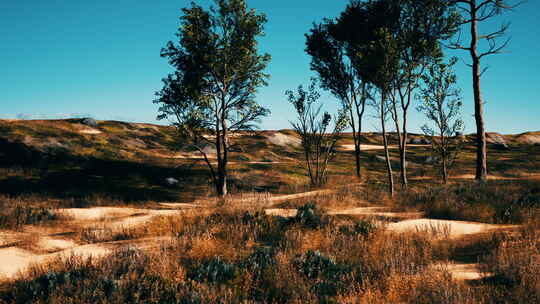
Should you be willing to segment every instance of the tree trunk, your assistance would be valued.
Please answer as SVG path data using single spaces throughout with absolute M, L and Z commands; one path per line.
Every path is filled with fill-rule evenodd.
M 444 184 L 446 184 L 448 183 L 448 179 L 447 162 L 447 155 L 443 155 L 442 164 L 442 169 L 441 167 L 442 173 L 441 171 L 442 175 Z
M 358 178 L 361 178 L 361 174 L 360 165 L 361 167 L 360 158 L 360 142 L 359 138 L 356 138 L 355 141 L 355 156 L 356 170 L 356 174 Z
M 227 189 L 227 175 L 226 168 L 224 167 L 218 169 L 218 173 L 216 185 L 216 189 L 218 196 L 222 197 L 222 198 L 226 196 L 228 192 Z
M 472 19 L 471 24 L 471 43 L 470 52 L 472 60 L 472 71 L 475 111 L 475 117 L 477 130 L 476 135 L 477 152 L 476 167 L 476 180 L 483 182 L 487 180 L 487 149 L 485 129 L 484 116 L 483 109 L 484 105 L 481 94 L 480 78 L 481 76 L 480 63 L 480 59 L 477 52 L 478 40 L 477 18 L 476 1 L 472 1 L 470 6 Z
M 383 142 L 384 146 L 386 163 L 389 182 L 389 191 L 392 198 L 394 195 L 394 187 L 393 174 L 390 159 L 386 132 L 385 119 L 385 104 L 386 98 L 385 93 L 381 94 L 381 103 L 380 107 L 381 111 L 380 116 L 381 114 L 381 121 L 383 137 Z
M 407 105 L 403 109 L 403 117 L 402 136 L 402 140 L 400 152 L 400 162 L 402 167 L 401 174 L 402 186 L 406 189 L 408 188 L 407 167 L 407 137 L 408 139 L 407 122 L 408 108 L 410 104 L 411 93 L 411 89 L 409 87 L 408 96 L 408 101 Z

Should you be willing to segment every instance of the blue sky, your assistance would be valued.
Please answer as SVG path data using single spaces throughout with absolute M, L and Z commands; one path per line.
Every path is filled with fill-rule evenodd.
M 166 0 L 147 1 L 117 0 L 74 1 L 70 0 L 0 1 L 0 117 L 54 118 L 75 115 L 89 115 L 96 118 L 156 123 L 157 107 L 152 104 L 154 92 L 161 88 L 161 80 L 170 70 L 166 61 L 159 57 L 160 48 L 169 40 L 174 39 L 182 7 L 188 6 L 190 1 Z M 511 21 L 510 33 L 512 41 L 505 54 L 489 57 L 485 63 L 491 67 L 482 79 L 483 94 L 486 100 L 487 130 L 508 133 L 517 133 L 540 129 L 540 101 L 539 97 L 540 67 L 540 1 L 531 0 L 496 21 Z M 307 82 L 313 74 L 309 68 L 309 58 L 304 52 L 304 35 L 313 23 L 328 17 L 337 17 L 349 1 L 305 0 L 285 1 L 249 0 L 249 6 L 267 14 L 266 37 L 261 39 L 260 50 L 269 53 L 274 57 L 267 71 L 271 74 L 270 85 L 260 90 L 259 102 L 271 109 L 272 115 L 263 121 L 262 129 L 290 128 L 288 121 L 294 118 L 291 106 L 286 102 L 284 91 Z M 468 132 L 474 132 L 472 93 L 470 71 L 461 60 L 456 69 L 465 104 L 463 113 Z M 411 113 L 410 129 L 417 132 L 425 119 L 413 109 Z M 377 130 L 378 123 L 372 118 L 366 125 L 369 130 Z M 331 110 L 337 101 L 325 95 L 325 102 Z M 496 24 L 485 24 L 480 29 L 488 30 Z M 466 58 L 466 53 L 459 52 L 450 54 Z M 205 6 L 211 1 L 196 1 Z

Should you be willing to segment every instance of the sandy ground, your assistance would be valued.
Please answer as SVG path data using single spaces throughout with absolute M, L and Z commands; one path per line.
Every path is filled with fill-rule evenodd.
M 102 257 L 111 253 L 115 248 L 126 246 L 144 249 L 156 247 L 165 238 L 155 238 L 82 245 L 66 237 L 61 237 L 57 235 L 70 235 L 70 231 L 50 235 L 46 235 L 47 229 L 41 229 L 43 233 L 39 234 L 40 229 L 36 227 L 27 227 L 24 232 L 12 232 L 6 231 L 0 232 L 0 243 L 3 248 L 0 247 L 0 278 L 12 279 L 31 265 L 49 262 L 59 258 L 64 258 L 75 255 L 85 258 L 91 257 Z M 65 215 L 67 219 L 83 227 L 87 225 L 92 226 L 100 225 L 107 228 L 114 229 L 130 228 L 149 222 L 153 217 L 177 215 L 182 209 L 171 209 L 155 210 L 113 207 L 94 207 L 96 208 L 66 209 L 60 209 L 58 213 Z M 175 207 L 184 208 L 189 204 L 183 204 Z M 32 243 L 24 244 L 25 240 Z
M 275 145 L 286 147 L 288 146 L 297 147 L 301 145 L 301 141 L 299 138 L 281 133 L 275 133 L 270 135 L 266 135 L 267 138 L 270 142 L 271 143 Z
M 422 216 L 422 213 L 418 212 L 385 212 L 390 208 L 384 207 L 361 207 L 359 208 L 345 209 L 341 210 L 337 210 L 329 211 L 328 214 L 333 215 L 364 215 L 377 217 L 400 219 L 418 218 Z
M 365 144 L 361 144 L 360 146 L 360 150 L 362 151 L 383 150 L 385 146 L 381 145 Z M 344 151 L 355 151 L 355 147 L 354 144 L 347 144 L 339 146 L 339 150 Z M 408 144 L 407 147 L 430 147 L 430 145 L 412 144 Z M 389 145 L 389 149 L 398 149 L 398 146 L 394 145 Z
M 77 131 L 81 134 L 87 134 L 94 135 L 101 134 L 103 133 L 99 130 L 93 129 L 85 129 Z
M 435 264 L 431 266 L 434 269 L 445 271 L 449 272 L 454 280 L 478 280 L 490 276 L 490 274 L 483 273 L 479 271 L 479 265 L 476 263 L 467 264 L 457 263 L 445 263 L 441 264 Z
M 450 238 L 458 238 L 466 235 L 484 233 L 496 230 L 513 228 L 517 227 L 510 225 L 497 225 L 480 223 L 449 220 L 425 219 L 411 219 L 389 224 L 387 227 L 388 231 L 399 233 L 416 232 L 426 232 L 436 234 L 442 234 Z
M 144 249 L 154 248 L 167 238 L 154 238 L 81 245 L 69 238 L 69 230 L 58 234 L 58 228 L 54 234 L 48 234 L 51 230 L 29 227 L 21 232 L 4 231 L 0 232 L 0 277 L 12 279 L 19 273 L 33 264 L 39 264 L 74 255 L 84 257 L 102 257 L 111 253 L 114 249 L 127 246 Z M 389 233 L 425 232 L 437 235 L 442 235 L 446 238 L 456 238 L 469 235 L 516 227 L 507 225 L 493 225 L 480 223 L 427 219 L 421 218 L 421 213 L 409 212 L 391 212 L 387 207 L 362 207 L 356 208 L 329 210 L 329 215 L 362 215 L 387 218 L 399 221 L 390 223 L 386 226 Z M 82 227 L 95 227 L 99 225 L 103 228 L 118 229 L 135 227 L 146 223 L 158 216 L 168 216 L 178 214 L 184 210 L 199 208 L 204 208 L 206 204 L 164 203 L 160 204 L 168 209 L 146 209 L 111 207 L 105 207 L 61 209 L 58 212 L 66 216 L 67 223 L 73 223 Z M 451 273 L 454 278 L 460 280 L 469 280 L 481 278 L 482 274 L 477 270 L 476 264 L 437 264 L 432 267 L 442 267 Z M 264 198 L 268 207 L 277 202 L 336 192 L 335 188 L 287 195 L 273 196 L 266 194 Z M 270 208 L 265 210 L 266 214 L 288 217 L 295 217 L 297 209 L 288 209 Z M 258 198 L 254 196 L 241 199 L 251 203 Z M 65 229 L 70 229 L 68 224 Z

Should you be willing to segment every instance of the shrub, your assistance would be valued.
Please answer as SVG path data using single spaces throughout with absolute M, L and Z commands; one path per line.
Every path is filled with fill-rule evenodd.
M 313 229 L 320 228 L 324 223 L 322 216 L 322 212 L 318 209 L 314 203 L 311 202 L 304 205 L 297 209 L 297 215 L 293 218 L 294 222 L 298 223 L 305 227 Z
M 339 232 L 346 235 L 352 236 L 356 235 L 360 235 L 366 237 L 370 234 L 374 232 L 377 228 L 372 222 L 368 221 L 361 220 L 353 225 L 354 226 L 347 226 L 349 225 L 341 226 L 339 228 Z
M 471 183 L 448 186 L 433 187 L 417 192 L 410 192 L 402 194 L 399 198 L 401 204 L 409 206 L 417 206 L 425 212 L 426 216 L 433 218 L 477 221 L 491 223 L 505 223 L 520 224 L 525 223 L 540 215 L 540 183 L 536 182 L 496 181 L 490 181 L 486 183 Z
M 342 278 L 345 274 L 351 272 L 346 267 L 337 264 L 333 259 L 326 256 L 317 251 L 310 251 L 305 254 L 296 258 L 293 263 L 298 272 L 310 280 L 314 281 L 314 285 L 312 287 L 312 291 L 316 293 L 319 297 L 336 296 L 338 291 L 344 287 L 342 283 Z
M 188 273 L 188 278 L 200 282 L 204 282 L 222 284 L 226 282 L 234 279 L 237 275 L 237 270 L 235 265 L 223 261 L 220 257 L 216 257 L 209 260 L 203 261 L 201 264 L 193 265 Z
M 53 213 L 51 209 L 43 207 L 26 206 L 22 205 L 17 205 L 13 208 L 6 206 L 5 210 L 0 211 L 0 227 L 10 229 L 17 229 L 25 225 L 36 224 L 40 224 L 49 221 L 56 220 L 57 216 Z

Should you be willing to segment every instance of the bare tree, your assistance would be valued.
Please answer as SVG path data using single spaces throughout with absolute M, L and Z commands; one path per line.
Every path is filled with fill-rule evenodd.
M 342 131 L 347 127 L 348 121 L 346 112 L 342 109 L 337 116 L 333 117 L 327 112 L 321 113 L 322 105 L 318 105 L 320 94 L 317 90 L 318 85 L 317 80 L 313 78 L 307 92 L 302 86 L 299 86 L 296 93 L 292 91 L 287 91 L 286 93 L 288 100 L 295 108 L 297 115 L 297 121 L 291 123 L 296 132 L 300 135 L 304 152 L 305 160 L 310 181 L 312 186 L 321 186 L 325 184 L 327 180 L 327 171 L 328 165 L 335 155 L 336 146 Z M 334 119 L 333 128 L 331 125 Z
M 423 76 L 423 80 L 424 86 L 419 97 L 421 104 L 417 107 L 418 111 L 423 112 L 434 127 L 429 124 L 425 124 L 422 129 L 425 134 L 433 138 L 432 142 L 433 152 L 436 154 L 440 167 L 441 176 L 445 184 L 448 182 L 449 175 L 448 171 L 455 161 L 460 150 L 462 141 L 458 134 L 463 131 L 463 121 L 460 117 L 460 110 L 462 105 L 462 101 L 460 97 L 460 90 L 454 88 L 456 81 L 456 77 L 452 69 L 453 65 L 457 62 L 457 58 L 452 58 L 448 64 L 443 63 L 441 59 L 434 60 L 428 68 L 428 73 Z
M 461 35 L 454 41 L 450 43 L 449 47 L 453 49 L 458 49 L 467 51 L 470 55 L 472 63 L 467 65 L 472 68 L 473 89 L 474 95 L 477 149 L 476 170 L 476 180 L 483 181 L 487 181 L 487 149 L 484 113 L 484 103 L 481 91 L 481 77 L 486 70 L 481 68 L 481 60 L 485 57 L 490 55 L 499 54 L 508 44 L 510 40 L 509 38 L 500 41 L 506 34 L 509 28 L 509 23 L 504 23 L 496 30 L 486 34 L 479 34 L 479 23 L 486 21 L 502 14 L 516 7 L 520 3 L 512 5 L 507 0 L 451 0 L 451 3 L 455 5 L 461 12 L 462 17 L 461 26 L 469 26 L 470 36 L 470 40 L 468 44 L 462 42 Z M 485 42 L 485 46 L 484 50 L 480 50 L 480 46 L 481 42 Z

